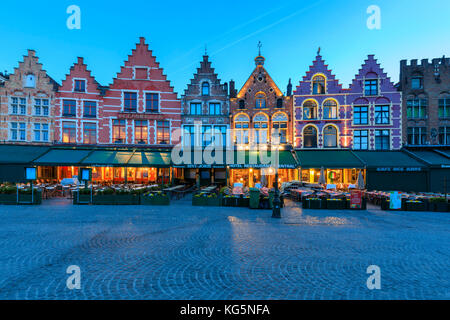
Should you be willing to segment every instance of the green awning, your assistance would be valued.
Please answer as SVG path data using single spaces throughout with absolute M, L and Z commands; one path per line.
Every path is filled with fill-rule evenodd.
M 128 162 L 133 154 L 133 151 L 120 151 L 98 150 L 94 150 L 88 157 L 83 160 L 80 164 L 86 166 L 126 166 Z
M 0 163 L 5 164 L 30 164 L 34 160 L 48 151 L 51 148 L 48 146 L 34 146 L 12 145 L 0 145 Z
M 92 150 L 80 149 L 52 149 L 34 161 L 33 162 L 34 164 L 44 166 L 68 166 L 77 165 L 92 152 Z
M 354 155 L 352 151 L 346 150 L 302 150 L 296 152 L 297 158 L 299 162 L 299 166 L 303 169 L 318 168 L 324 167 L 325 169 L 354 168 L 364 168 L 365 164 Z
M 150 167 L 170 167 L 171 163 L 170 152 L 144 152 L 138 151 L 133 154 L 127 165 L 129 166 Z
M 409 152 L 410 152 L 418 158 L 426 162 L 432 166 L 443 167 L 449 167 L 450 165 L 450 159 L 442 155 L 437 152 L 433 151 L 422 150 L 418 151 L 413 150 L 409 150 Z
M 274 166 L 275 161 L 272 157 L 272 152 L 268 151 L 263 153 L 259 151 L 237 150 L 233 150 L 223 151 L 217 154 L 199 150 L 200 151 L 194 151 L 185 156 L 182 153 L 179 159 L 172 158 L 172 166 L 180 168 L 224 168 L 228 166 L 233 169 L 246 168 L 266 168 Z M 291 151 L 282 150 L 278 152 L 278 158 L 279 168 L 297 168 L 297 163 L 295 157 Z M 211 160 L 207 158 L 211 156 Z
M 402 151 L 354 151 L 355 154 L 365 163 L 368 168 L 375 168 L 379 171 L 419 171 L 423 170 L 427 166 L 410 156 L 406 153 Z

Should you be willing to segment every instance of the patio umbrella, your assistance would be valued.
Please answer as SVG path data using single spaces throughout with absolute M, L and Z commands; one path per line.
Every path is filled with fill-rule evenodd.
M 319 178 L 318 183 L 321 184 L 326 184 L 325 174 L 324 171 L 324 167 L 321 167 L 320 175 Z
M 359 174 L 357 180 L 357 188 L 361 190 L 365 189 L 365 184 L 362 172 L 360 169 Z

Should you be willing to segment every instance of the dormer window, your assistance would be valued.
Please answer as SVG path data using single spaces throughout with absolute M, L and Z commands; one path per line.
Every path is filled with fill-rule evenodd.
M 210 94 L 210 86 L 209 82 L 203 82 L 202 85 L 202 95 L 205 96 L 209 96 Z
M 77 92 L 85 92 L 85 80 L 75 80 L 74 85 L 74 91 Z
M 35 88 L 36 85 L 35 80 L 35 75 L 31 74 L 27 74 L 29 75 L 26 75 L 25 80 L 25 84 L 24 86 L 28 88 Z
M 313 78 L 312 83 L 313 94 L 325 94 L 325 90 L 326 82 L 324 77 L 320 75 L 318 75 Z
M 266 108 L 266 97 L 264 93 L 260 92 L 261 93 L 257 93 L 255 97 L 255 108 L 262 109 L 262 108 Z
M 365 91 L 365 95 L 368 96 L 374 96 L 378 95 L 378 80 L 376 79 L 368 79 L 370 80 L 365 80 L 365 86 L 364 84 Z

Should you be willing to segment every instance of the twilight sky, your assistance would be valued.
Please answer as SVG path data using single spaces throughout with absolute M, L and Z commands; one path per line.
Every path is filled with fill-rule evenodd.
M 206 46 L 214 67 L 223 81 L 235 80 L 239 90 L 255 66 L 253 60 L 257 53 L 257 42 L 262 41 L 262 53 L 266 58 L 266 68 L 283 92 L 290 77 L 295 87 L 314 59 L 319 45 L 323 57 L 346 88 L 368 54 L 374 54 L 390 77 L 397 81 L 400 59 L 417 59 L 450 56 L 450 0 L 313 0 L 309 1 L 299 0 L 246 0 L 208 1 L 204 0 L 176 1 L 149 0 L 145 1 L 89 1 L 85 0 L 33 1 L 3 1 L 0 22 L 0 70 L 12 72 L 28 48 L 35 49 L 48 74 L 60 83 L 78 56 L 83 56 L 91 72 L 102 85 L 109 85 L 140 36 L 144 37 L 177 91 L 181 95 L 200 62 Z M 65 12 L 69 5 L 78 5 L 81 10 L 81 30 L 69 30 L 65 24 L 69 15 Z M 381 30 L 369 30 L 366 23 L 370 15 L 366 11 L 370 5 L 377 5 L 381 10 Z

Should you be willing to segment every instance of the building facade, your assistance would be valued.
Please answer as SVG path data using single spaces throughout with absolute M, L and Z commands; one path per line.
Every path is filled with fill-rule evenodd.
M 205 147 L 211 143 L 215 136 L 221 138 L 218 143 L 223 146 L 228 146 L 227 131 L 230 128 L 228 90 L 228 83 L 222 84 L 215 71 L 211 66 L 208 55 L 204 54 L 202 62 L 188 85 L 181 100 L 182 106 L 183 145 L 198 146 Z M 196 141 L 195 130 L 201 131 L 197 135 L 199 141 Z
M 393 150 L 401 148 L 401 122 L 402 118 L 401 101 L 401 95 L 396 89 L 393 83 L 377 62 L 373 55 L 369 55 L 348 89 L 343 88 L 326 64 L 319 52 L 313 63 L 295 91 L 293 101 L 295 113 L 295 122 L 294 127 L 296 148 L 329 149 L 380 150 Z
M 233 92 L 230 98 L 230 112 L 231 126 L 233 130 L 232 139 L 235 144 L 239 147 L 243 147 L 247 149 L 252 145 L 271 143 L 273 130 L 278 128 L 280 137 L 280 143 L 285 145 L 292 144 L 293 140 L 292 125 L 292 101 L 290 96 L 285 96 L 270 76 L 264 66 L 265 58 L 259 54 L 255 59 L 256 66 L 248 79 L 236 95 L 234 94 L 234 84 L 230 84 L 230 92 Z
M 420 64 L 416 59 L 410 61 L 404 60 L 400 61 L 400 76 L 399 89 L 403 95 L 403 143 L 408 146 L 433 145 L 450 145 L 450 58 L 433 58 L 431 62 L 427 59 L 423 59 Z
M 58 85 L 53 79 L 49 77 L 39 61 L 34 50 L 28 50 L 28 53 L 15 69 L 13 73 L 8 76 L 2 75 L 2 80 L 3 84 L 0 87 L 0 142 L 5 143 L 42 144 L 52 144 L 53 137 L 54 100 Z
M 164 146 L 168 147 L 179 142 L 180 138 L 179 130 L 181 125 L 181 104 L 177 96 L 149 48 L 143 37 L 130 55 L 111 85 L 107 87 L 102 87 L 91 74 L 81 57 L 71 69 L 57 94 L 56 106 L 55 137 L 55 143 L 70 144 L 130 145 Z

